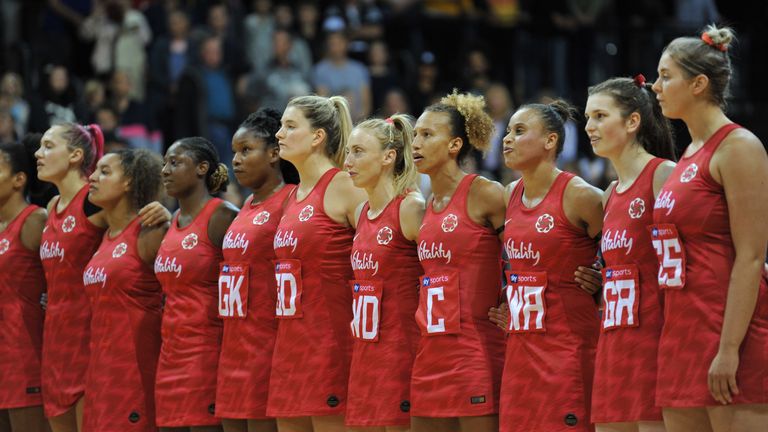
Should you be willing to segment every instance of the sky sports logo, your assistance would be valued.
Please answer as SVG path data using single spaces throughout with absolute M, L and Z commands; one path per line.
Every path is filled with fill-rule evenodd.
M 222 273 L 239 272 L 243 272 L 244 268 L 243 267 L 239 265 L 233 266 L 227 265 L 223 265 L 222 269 Z
M 449 279 L 448 276 L 442 275 L 444 276 L 430 277 L 424 277 L 423 280 L 422 285 L 426 287 L 437 283 L 443 283 L 448 282 Z
M 362 285 L 358 283 L 355 283 L 353 287 L 354 292 L 357 293 L 362 291 L 363 292 L 374 292 L 375 290 L 374 286 L 370 285 Z

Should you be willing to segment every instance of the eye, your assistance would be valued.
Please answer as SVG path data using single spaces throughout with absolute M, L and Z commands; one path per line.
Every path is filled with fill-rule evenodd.
M 249 152 L 249 149 L 246 147 L 244 147 L 240 153 L 244 156 L 245 155 Z

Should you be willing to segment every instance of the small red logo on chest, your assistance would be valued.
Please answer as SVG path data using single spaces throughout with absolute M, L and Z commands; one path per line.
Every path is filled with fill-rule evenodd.
M 198 242 L 198 238 L 197 234 L 193 233 L 189 233 L 182 241 L 181 244 L 182 248 L 186 250 L 190 250 L 194 248 L 197 244 Z
M 632 219 L 639 219 L 644 214 L 645 210 L 645 204 L 643 199 L 639 198 L 635 198 L 630 204 L 628 211 L 629 214 Z
M 252 223 L 255 225 L 262 225 L 268 222 L 270 217 L 270 213 L 267 211 L 263 211 L 254 216 Z
M 377 234 L 377 241 L 379 245 L 386 245 L 392 241 L 393 237 L 393 232 L 391 228 L 387 226 L 380 228 Z
M 307 205 L 300 212 L 298 217 L 301 222 L 304 222 L 308 220 L 312 217 L 314 213 L 314 209 L 312 205 Z
M 696 176 L 698 171 L 698 167 L 694 162 L 687 167 L 681 175 L 680 180 L 681 183 L 687 183 L 694 179 Z
M 10 243 L 8 239 L 3 239 L 1 240 L 0 241 L 0 255 L 2 255 L 6 253 L 9 249 L 10 247 Z
M 455 214 L 450 214 L 445 216 L 442 222 L 441 227 L 444 232 L 448 233 L 454 231 L 458 225 L 458 218 Z
M 66 233 L 73 231 L 76 225 L 76 219 L 72 216 L 71 215 L 66 217 L 62 223 L 62 231 Z
M 542 233 L 547 233 L 553 229 L 554 225 L 554 219 L 551 215 L 547 214 L 542 214 L 538 219 L 535 226 L 537 232 Z
M 114 258 L 118 258 L 124 255 L 127 251 L 127 244 L 123 242 L 122 242 L 115 246 L 115 247 L 112 253 L 112 257 Z

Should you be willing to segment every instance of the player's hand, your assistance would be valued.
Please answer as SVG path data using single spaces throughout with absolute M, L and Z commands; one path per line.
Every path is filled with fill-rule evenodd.
M 172 215 L 162 204 L 157 201 L 153 201 L 142 208 L 138 213 L 140 220 L 142 226 L 149 227 L 160 225 L 171 221 Z
M 592 295 L 599 291 L 602 287 L 602 274 L 598 265 L 594 266 L 599 268 L 594 268 L 579 266 L 575 273 L 575 280 L 583 290 Z
M 736 374 L 739 363 L 739 356 L 738 349 L 720 349 L 711 364 L 708 374 L 708 387 L 711 394 L 715 400 L 724 405 L 728 404 L 733 402 L 733 396 L 740 394 L 736 381 Z
M 488 314 L 489 320 L 505 331 L 508 329 L 510 316 L 509 312 L 509 308 L 507 302 L 505 301 L 497 307 L 493 307 L 489 308 Z

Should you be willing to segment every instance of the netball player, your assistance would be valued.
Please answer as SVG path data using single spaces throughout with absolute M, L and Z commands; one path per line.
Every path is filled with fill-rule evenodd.
M 351 328 L 354 340 L 348 392 L 346 423 L 351 431 L 406 431 L 410 423 L 410 377 L 420 333 L 414 318 L 418 303 L 417 287 L 422 273 L 415 243 L 424 212 L 424 199 L 414 188 L 417 177 L 412 151 L 413 125 L 407 115 L 395 115 L 386 120 L 378 119 L 366 120 L 355 127 L 347 144 L 345 166 L 355 186 L 365 190 L 368 198 L 359 211 L 351 258 L 354 280 L 350 281 L 353 313 Z
M 0 145 L 0 292 L 3 300 L 0 304 L 0 315 L 3 325 L 0 335 L 0 418 L 0 430 L 12 432 L 43 432 L 48 430 L 48 424 L 43 414 L 40 377 L 40 370 L 44 313 L 40 304 L 41 295 L 45 290 L 45 281 L 39 254 L 40 240 L 46 218 L 45 210 L 28 202 L 27 197 L 38 189 L 34 154 L 39 143 L 26 140 L 22 143 L 9 143 Z
M 162 170 L 163 182 L 167 194 L 178 200 L 179 208 L 161 245 L 154 263 L 155 274 L 161 284 L 165 298 L 162 326 L 162 341 L 155 388 L 158 426 L 164 431 L 180 431 L 204 432 L 221 430 L 220 420 L 215 417 L 215 402 L 217 367 L 222 335 L 222 323 L 218 316 L 218 287 L 219 265 L 223 258 L 221 249 L 225 232 L 239 211 L 235 206 L 211 195 L 225 190 L 229 180 L 227 166 L 221 163 L 212 143 L 201 136 L 178 139 L 166 152 Z
M 597 238 L 602 226 L 602 192 L 572 174 L 558 170 L 555 163 L 564 141 L 564 125 L 572 116 L 574 109 L 561 100 L 548 104 L 532 104 L 523 106 L 511 117 L 503 144 L 506 167 L 520 171 L 523 177 L 506 188 L 507 203 L 504 246 L 509 263 L 505 293 L 510 313 L 500 409 L 501 431 L 562 430 L 592 431 L 590 420 L 591 390 L 599 321 L 595 302 L 591 294 L 573 280 L 573 273 L 580 266 L 589 267 L 597 253 Z
M 664 293 L 664 322 L 659 347 L 656 403 L 663 408 L 664 420 L 668 431 L 751 431 L 764 429 L 768 423 L 768 316 L 768 284 L 764 270 L 768 233 L 765 216 L 768 211 L 768 158 L 764 147 L 756 136 L 732 122 L 724 112 L 732 70 L 728 51 L 734 35 L 731 29 L 709 26 L 699 38 L 683 37 L 675 39 L 665 48 L 658 65 L 659 77 L 653 86 L 664 116 L 685 121 L 692 140 L 664 185 L 654 207 L 654 224 L 651 235 L 659 260 L 659 284 Z
M 347 386 L 352 347 L 350 329 L 352 296 L 346 281 L 353 279 L 349 258 L 351 250 L 356 209 L 365 200 L 365 193 L 354 186 L 347 173 L 340 172 L 345 147 L 351 128 L 351 120 L 347 103 L 343 97 L 305 96 L 291 99 L 281 119 L 281 127 L 276 135 L 280 150 L 279 155 L 297 168 L 300 180 L 296 193 L 289 197 L 274 239 L 277 298 L 275 312 L 279 322 L 271 373 L 267 414 L 277 418 L 279 431 L 344 431 L 344 415 L 347 405 Z
M 432 191 L 418 237 L 418 255 L 424 271 L 419 288 L 419 306 L 415 317 L 422 332 L 412 374 L 411 397 L 412 429 L 417 432 L 438 430 L 493 431 L 498 429 L 499 388 L 503 361 L 504 337 L 487 318 L 489 308 L 498 304 L 501 284 L 501 252 L 498 234 L 503 229 L 504 213 L 503 188 L 500 184 L 463 171 L 461 165 L 473 149 L 487 151 L 493 127 L 492 119 L 484 112 L 485 104 L 483 97 L 454 92 L 427 108 L 416 123 L 413 147 L 415 164 L 419 172 L 430 176 Z
M 232 138 L 233 172 L 239 184 L 253 191 L 226 233 L 223 244 L 223 261 L 219 281 L 218 315 L 223 319 L 223 338 L 219 360 L 216 402 L 216 416 L 221 417 L 225 432 L 273 432 L 277 430 L 276 421 L 266 416 L 267 400 L 274 345 L 277 333 L 277 322 L 275 318 L 276 292 L 275 286 L 273 240 L 286 200 L 295 190 L 295 184 L 298 180 L 294 166 L 280 159 L 276 134 L 280 127 L 280 113 L 271 109 L 262 109 L 250 115 L 240 126 Z
M 101 209 L 87 200 L 88 189 L 87 178 L 93 171 L 103 151 L 104 141 L 100 128 L 96 125 L 84 126 L 72 123 L 52 126 L 44 133 L 36 154 L 38 179 L 55 184 L 59 194 L 48 204 L 48 220 L 42 236 L 40 254 L 47 283 L 48 300 L 45 320 L 42 359 L 42 390 L 45 414 L 49 419 L 53 432 L 77 432 L 82 418 L 82 401 L 89 350 L 91 309 L 82 286 L 82 275 L 85 265 L 98 247 L 107 222 Z M 170 214 L 157 202 L 141 210 L 142 223 L 147 226 L 161 224 L 170 219 Z
M 98 249 L 86 266 L 83 275 L 83 284 L 92 305 L 91 334 L 91 350 L 86 379 L 83 427 L 84 431 L 114 432 L 130 430 L 151 432 L 156 430 L 155 419 L 154 386 L 160 345 L 161 303 L 161 289 L 153 271 L 157 251 L 168 227 L 168 223 L 152 228 L 143 228 L 137 216 L 138 209 L 157 198 L 160 191 L 162 162 L 151 152 L 142 149 L 121 151 L 103 156 L 90 178 L 88 199 L 102 209 L 108 227 Z
M 652 208 L 656 195 L 674 167 L 674 143 L 669 123 L 663 115 L 653 92 L 641 74 L 633 78 L 613 78 L 590 88 L 585 111 L 587 122 L 585 127 L 595 154 L 610 161 L 618 175 L 618 180 L 610 185 L 603 197 L 604 215 L 601 245 L 604 261 L 603 314 L 596 358 L 591 417 L 599 432 L 641 432 L 664 431 L 661 409 L 655 405 L 658 342 L 663 322 L 663 299 L 657 283 L 658 265 L 647 226 L 653 222 Z

